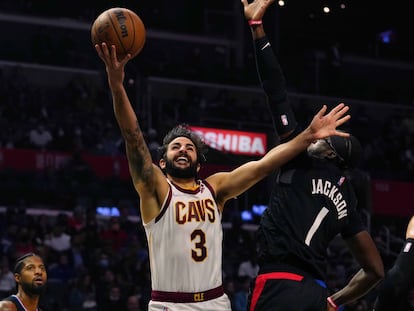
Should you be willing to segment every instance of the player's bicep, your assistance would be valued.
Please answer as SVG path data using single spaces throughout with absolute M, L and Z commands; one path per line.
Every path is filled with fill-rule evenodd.
M 162 206 L 161 206 L 168 194 L 170 188 L 165 176 L 159 167 L 155 165 L 153 165 L 151 170 L 146 178 L 140 179 L 136 182 L 134 180 L 134 186 L 139 196 L 140 200 L 140 207 L 141 217 L 146 224 L 158 215 Z

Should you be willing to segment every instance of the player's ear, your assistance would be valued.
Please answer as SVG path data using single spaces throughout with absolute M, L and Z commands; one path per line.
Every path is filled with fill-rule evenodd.
M 20 274 L 18 273 L 14 273 L 14 278 L 17 284 L 18 283 L 20 282 Z
M 165 169 L 166 165 L 166 162 L 163 157 L 161 159 L 160 157 L 159 164 L 159 165 L 162 170 Z

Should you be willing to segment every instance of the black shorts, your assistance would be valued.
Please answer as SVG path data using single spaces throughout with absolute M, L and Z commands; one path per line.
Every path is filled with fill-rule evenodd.
M 252 281 L 251 291 L 249 295 L 248 307 L 247 311 L 326 311 L 327 307 L 326 299 L 328 295 L 328 291 L 322 282 L 299 274 L 288 272 L 271 272 L 269 273 L 259 274 L 256 279 Z

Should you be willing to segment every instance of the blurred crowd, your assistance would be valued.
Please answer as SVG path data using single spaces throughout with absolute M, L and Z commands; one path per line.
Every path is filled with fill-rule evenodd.
M 103 311 L 107 310 L 130 311 L 146 310 L 151 288 L 147 247 L 145 233 L 140 222 L 130 217 L 130 205 L 119 205 L 120 215 L 103 217 L 97 214 L 96 209 L 86 209 L 79 206 L 69 213 L 63 212 L 52 215 L 45 213 L 29 213 L 25 206 L 9 208 L 2 212 L 0 224 L 0 299 L 15 292 L 15 284 L 13 274 L 13 263 L 16 258 L 27 252 L 36 252 L 42 256 L 46 264 L 48 275 L 48 291 L 41 300 L 47 311 Z M 224 262 L 223 266 L 225 291 L 230 296 L 234 311 L 245 311 L 248 285 L 258 272 L 254 243 L 254 232 L 243 225 L 240 219 L 233 218 L 233 222 L 224 229 Z M 339 237 L 328 249 L 329 258 L 328 281 L 331 290 L 339 289 L 359 268 Z M 402 244 L 403 240 L 397 236 L 397 231 L 381 226 L 373 229 L 373 235 L 383 257 L 386 268 L 392 263 Z M 374 291 L 345 310 L 368 310 L 376 297 Z

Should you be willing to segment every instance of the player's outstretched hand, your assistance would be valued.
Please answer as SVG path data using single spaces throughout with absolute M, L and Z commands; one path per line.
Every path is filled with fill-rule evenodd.
M 241 0 L 242 3 L 244 8 L 244 13 L 246 20 L 261 20 L 266 10 L 274 1 L 275 0 L 255 0 L 248 4 L 248 0 Z
M 314 117 L 309 127 L 315 139 L 320 139 L 325 138 L 331 136 L 336 136 L 349 137 L 349 133 L 344 132 L 336 129 L 340 126 L 349 120 L 351 116 L 346 114 L 350 108 L 343 103 L 341 103 L 334 107 L 331 111 L 325 115 L 328 106 L 324 105 Z
M 109 47 L 105 42 L 95 45 L 95 50 L 97 51 L 98 55 L 105 64 L 107 75 L 108 73 L 108 80 L 111 87 L 116 85 L 122 84 L 125 76 L 124 68 L 126 64 L 131 58 L 131 54 L 127 54 L 123 59 L 119 61 L 117 57 L 116 47 L 113 45 Z

